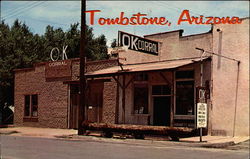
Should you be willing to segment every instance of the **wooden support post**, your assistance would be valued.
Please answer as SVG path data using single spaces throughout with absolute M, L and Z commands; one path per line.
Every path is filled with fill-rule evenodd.
M 129 85 L 134 79 L 134 74 L 131 79 L 129 81 L 125 86 L 125 90 Z
M 126 80 L 125 75 L 122 75 L 123 79 L 122 85 L 119 80 L 120 79 L 118 79 L 114 76 L 112 76 L 114 80 L 115 80 L 122 90 L 122 122 L 125 123 L 125 95 L 126 97 L 125 92 L 126 88 L 128 87 L 130 83 L 134 80 L 134 76 L 130 79 L 128 83 L 126 85 Z M 118 116 L 119 112 L 119 102 L 118 102 L 116 110 Z M 116 116 L 116 122 L 118 122 L 118 118 Z M 119 93 L 119 89 L 117 89 L 118 95 Z M 119 98 L 116 99 L 119 100 Z
M 175 93 L 174 95 L 175 90 L 174 92 L 174 86 L 175 86 L 174 82 L 175 78 L 174 80 L 175 75 L 174 77 L 174 71 L 170 72 L 172 73 L 172 78 L 171 93 L 171 103 L 170 118 L 170 126 L 173 127 L 174 123 L 174 104 L 175 100 L 174 102 L 175 97 L 174 99 Z
M 122 89 L 123 87 L 119 80 L 114 76 L 112 76 L 113 78 Z
M 123 111 L 122 114 L 123 112 L 122 119 L 124 125 L 125 123 L 125 88 L 126 90 L 125 86 L 125 82 L 126 78 L 124 74 L 123 76 L 123 81 L 122 94 L 122 107 Z
M 117 82 L 117 86 L 116 84 L 117 88 L 116 93 L 117 91 L 116 96 L 116 102 L 115 115 L 115 124 L 118 124 L 119 122 L 119 93 L 120 95 L 119 89 L 119 85 Z M 116 81 L 119 81 L 119 77 L 118 75 L 118 80 Z

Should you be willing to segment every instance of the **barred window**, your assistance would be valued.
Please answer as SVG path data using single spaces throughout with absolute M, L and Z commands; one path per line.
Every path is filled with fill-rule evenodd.
M 148 85 L 146 84 L 135 84 L 134 87 L 134 114 L 147 114 L 148 112 Z
M 37 117 L 38 115 L 38 95 L 36 94 L 32 95 L 25 95 L 25 99 L 24 114 L 25 117 Z

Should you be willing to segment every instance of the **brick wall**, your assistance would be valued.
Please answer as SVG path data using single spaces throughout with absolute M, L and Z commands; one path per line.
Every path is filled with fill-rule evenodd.
M 103 122 L 106 123 L 115 123 L 116 108 L 117 84 L 112 78 L 112 81 L 110 82 L 106 82 L 104 83 L 103 96 Z
M 63 128 L 67 128 L 68 126 L 69 101 L 68 94 L 68 84 L 64 84 L 64 79 L 59 79 L 49 80 L 49 81 L 45 79 L 45 62 L 41 63 L 35 64 L 33 68 L 25 69 L 20 69 L 15 71 L 15 97 L 14 101 L 15 103 L 14 124 L 17 126 L 29 126 L 40 127 Z M 38 94 L 38 122 L 23 122 L 24 114 L 24 96 L 31 94 Z M 87 62 L 87 71 L 93 71 L 117 65 L 117 60 L 102 60 L 104 61 L 92 62 Z M 112 99 L 108 97 L 104 97 L 108 100 L 104 100 L 103 106 L 105 114 L 113 114 L 110 116 L 114 116 L 114 112 L 111 107 L 116 105 L 112 105 L 112 100 L 115 100 L 116 98 Z M 72 80 L 79 80 L 79 59 L 72 59 Z M 116 92 L 112 89 L 113 85 L 111 88 L 105 88 L 106 95 L 110 94 L 108 90 L 113 91 L 111 94 L 115 94 Z M 111 121 L 114 117 L 111 119 L 104 117 L 106 121 Z M 110 85 L 109 83 L 104 85 Z
M 107 60 L 95 61 L 87 62 L 86 64 L 86 68 L 87 72 L 90 72 L 98 70 L 103 69 L 114 66 L 118 65 L 117 60 L 115 59 L 110 59 L 112 60 Z M 79 71 L 80 69 L 79 70 L 80 65 L 79 67 L 80 62 L 79 59 L 76 59 L 72 61 L 72 80 L 79 80 Z
M 45 68 L 43 64 L 42 66 L 38 66 L 31 70 L 21 71 L 17 71 L 15 74 L 15 107 L 14 120 L 14 124 L 18 126 L 34 126 L 38 127 L 67 128 L 67 99 L 68 101 L 67 94 L 67 87 L 62 81 L 58 81 L 46 82 L 45 77 Z M 29 94 L 38 94 L 38 122 L 23 122 L 24 112 L 24 96 Z

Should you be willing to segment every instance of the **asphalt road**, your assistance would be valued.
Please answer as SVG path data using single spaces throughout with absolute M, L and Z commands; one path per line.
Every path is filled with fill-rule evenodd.
M 202 159 L 249 159 L 249 153 L 248 151 L 217 149 L 208 149 L 195 147 L 181 146 L 175 146 L 173 143 L 169 145 L 158 145 L 153 143 L 149 144 L 120 143 L 116 142 L 103 142 L 91 140 L 75 141 L 70 140 L 54 139 L 43 138 L 29 137 L 5 136 L 1 136 L 1 156 L 5 159 Z

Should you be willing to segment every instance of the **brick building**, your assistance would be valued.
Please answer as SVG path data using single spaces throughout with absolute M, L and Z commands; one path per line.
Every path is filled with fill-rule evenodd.
M 123 63 L 119 66 L 117 60 L 112 60 L 100 62 L 92 62 L 87 64 L 88 91 L 87 112 L 88 120 L 93 122 L 160 126 L 181 127 L 189 127 L 195 129 L 197 120 L 197 106 L 200 90 L 205 90 L 205 103 L 207 103 L 207 122 L 206 133 L 214 135 L 249 135 L 249 18 L 242 20 L 242 24 L 221 24 L 214 25 L 210 32 L 186 36 L 182 36 L 183 30 L 179 30 L 168 32 L 145 35 L 144 38 L 159 44 L 157 54 L 153 54 L 135 51 L 130 49 L 123 52 L 119 52 L 119 63 Z M 78 85 L 79 65 L 75 64 L 78 60 L 71 60 L 71 72 L 65 72 L 62 74 L 71 74 L 67 76 L 58 78 L 52 76 L 61 76 L 52 72 L 47 75 L 54 78 L 46 78 L 46 67 L 45 63 L 36 64 L 34 68 L 17 70 L 15 76 L 15 124 L 46 127 L 74 128 L 77 124 L 75 108 L 78 104 Z M 31 106 L 34 97 L 35 112 L 30 111 L 29 116 L 25 117 L 25 105 Z M 240 60 L 239 65 L 236 61 L 227 59 L 220 56 L 210 55 L 214 52 L 230 58 Z M 201 58 L 202 51 L 195 49 L 200 48 L 206 51 L 203 57 Z M 31 113 L 36 114 L 33 119 Z M 36 105 L 38 105 L 38 114 L 37 109 Z M 25 101 L 29 101 L 26 105 Z
M 50 127 L 53 128 L 77 128 L 77 107 L 79 103 L 79 59 L 72 59 L 63 61 L 37 63 L 31 68 L 19 69 L 15 70 L 15 105 L 14 124 L 20 126 Z M 102 98 L 103 92 L 115 92 L 116 88 L 116 83 L 109 78 L 105 79 L 93 80 L 88 80 L 88 91 L 88 100 L 88 105 L 92 105 L 88 112 L 89 120 L 94 122 L 99 121 L 107 122 L 114 119 L 114 115 L 105 116 L 98 112 L 113 114 L 112 106 L 116 103 L 108 98 Z M 117 59 L 112 60 L 108 60 L 92 62 L 87 62 L 86 67 L 87 71 L 93 71 L 117 65 Z

